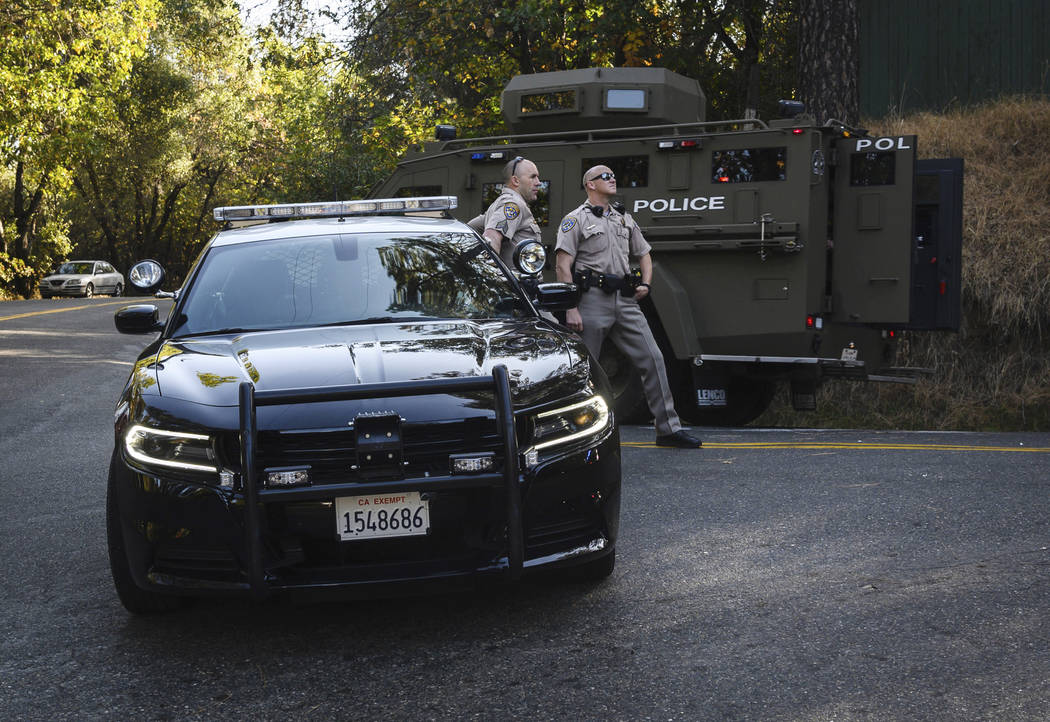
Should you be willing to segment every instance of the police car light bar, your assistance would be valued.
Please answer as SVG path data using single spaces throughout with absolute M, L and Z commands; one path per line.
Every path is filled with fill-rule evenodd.
M 458 208 L 458 200 L 456 196 L 434 196 L 430 197 L 400 198 L 291 204 L 258 205 L 217 207 L 212 211 L 216 221 L 234 221 L 354 216 L 359 215 L 378 215 L 401 214 L 416 212 L 452 210 Z

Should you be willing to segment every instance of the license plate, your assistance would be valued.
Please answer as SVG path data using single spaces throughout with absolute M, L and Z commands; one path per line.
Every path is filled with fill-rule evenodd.
M 850 348 L 846 347 L 848 348 L 843 348 L 841 356 L 841 360 L 846 361 L 856 361 L 858 356 L 858 349 L 854 348 Z
M 400 492 L 335 498 L 337 532 L 342 540 L 351 540 L 426 535 L 429 529 L 429 508 L 427 500 L 421 499 L 420 492 Z

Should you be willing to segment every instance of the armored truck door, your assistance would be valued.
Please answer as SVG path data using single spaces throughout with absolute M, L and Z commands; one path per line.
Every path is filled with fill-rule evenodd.
M 962 201 L 963 181 L 963 158 L 919 160 L 918 164 L 915 199 L 915 228 L 913 260 L 911 320 L 907 328 L 914 330 L 958 330 L 961 318 Z
M 915 135 L 879 138 L 841 138 L 834 142 L 837 152 L 833 201 L 831 302 L 833 317 L 837 321 L 869 324 L 906 325 L 910 320 L 909 306 L 911 287 L 913 220 L 913 193 L 915 173 Z

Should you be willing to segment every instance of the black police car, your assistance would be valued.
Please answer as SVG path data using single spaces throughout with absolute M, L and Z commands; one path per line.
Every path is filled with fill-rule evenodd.
M 619 438 L 608 403 L 607 382 L 578 337 L 539 313 L 575 304 L 575 287 L 533 281 L 543 262 L 543 249 L 536 243 L 516 249 L 521 281 L 472 230 L 447 216 L 455 197 L 217 208 L 214 217 L 228 225 L 209 242 L 186 277 L 166 322 L 152 303 L 123 308 L 114 319 L 121 333 L 160 333 L 139 357 L 115 410 L 115 444 L 108 481 L 107 526 L 112 575 L 121 601 L 132 613 L 163 611 L 177 606 L 183 596 L 337 588 L 383 594 L 404 583 L 493 577 L 511 579 L 540 570 L 574 567 L 572 576 L 600 579 L 613 571 L 620 504 Z M 128 273 L 132 286 L 149 293 L 162 284 L 163 268 L 147 260 Z

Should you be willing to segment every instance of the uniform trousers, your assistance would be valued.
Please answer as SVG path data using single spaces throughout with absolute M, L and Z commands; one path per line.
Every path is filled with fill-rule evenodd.
M 607 338 L 616 345 L 641 373 L 643 388 L 649 408 L 654 417 L 657 435 L 671 434 L 683 427 L 675 410 L 662 354 L 653 336 L 645 317 L 636 301 L 619 293 L 609 294 L 599 289 L 592 289 L 582 293 L 578 307 L 583 323 L 582 337 L 591 354 L 598 359 L 603 341 Z

